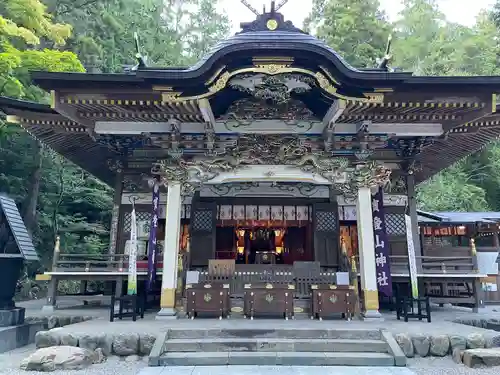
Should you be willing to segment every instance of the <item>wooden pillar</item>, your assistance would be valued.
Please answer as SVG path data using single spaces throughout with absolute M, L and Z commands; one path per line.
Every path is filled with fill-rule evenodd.
M 48 288 L 46 304 L 42 308 L 42 312 L 53 312 L 56 307 L 57 293 L 58 281 L 57 276 L 51 275 L 51 277 Z M 51 271 L 53 272 L 56 271 L 60 253 L 60 238 L 61 237 L 57 236 L 55 241 Z

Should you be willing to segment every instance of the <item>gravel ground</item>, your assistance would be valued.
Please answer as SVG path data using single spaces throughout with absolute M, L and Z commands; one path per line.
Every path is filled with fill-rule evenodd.
M 449 357 L 440 358 L 438 357 L 427 357 L 425 358 L 414 358 L 408 359 L 407 366 L 408 368 L 418 375 L 500 375 L 500 367 L 486 368 L 477 368 L 471 369 L 461 364 L 457 364 Z
M 66 375 L 70 374 L 81 375 L 136 375 L 142 368 L 147 367 L 147 362 L 145 359 L 137 362 L 128 362 L 123 360 L 118 357 L 109 357 L 104 363 L 92 365 L 86 369 L 77 371 L 62 370 L 51 372 L 25 371 L 20 369 L 19 365 L 22 360 L 36 350 L 34 344 L 8 352 L 0 354 L 0 375 L 45 375 L 49 374 L 56 375 Z
M 32 371 L 24 371 L 19 369 L 19 365 L 21 361 L 35 350 L 34 344 L 5 353 L 0 354 L 0 375 L 66 375 L 70 374 L 79 375 L 137 375 L 141 369 L 147 367 L 147 363 L 146 359 L 136 362 L 128 362 L 117 357 L 111 357 L 101 364 L 95 364 L 84 370 L 76 371 L 61 370 L 48 373 Z M 500 375 L 500 367 L 492 368 L 479 368 L 471 369 L 453 362 L 451 357 L 438 358 L 434 357 L 429 357 L 425 358 L 416 358 L 408 359 L 408 368 L 417 375 Z

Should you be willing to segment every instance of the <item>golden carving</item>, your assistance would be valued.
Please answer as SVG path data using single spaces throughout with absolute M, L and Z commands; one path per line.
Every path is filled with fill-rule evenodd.
M 269 303 L 271 303 L 274 299 L 273 295 L 269 294 L 267 294 L 265 298 L 265 300 Z
M 267 74 L 273 75 L 281 73 L 286 69 L 289 68 L 290 64 L 269 63 L 257 63 L 259 64 L 255 64 L 255 67 L 260 69 L 260 72 Z
M 160 307 L 163 308 L 174 308 L 175 306 L 175 295 L 176 289 L 172 288 L 164 288 L 166 289 L 162 289 L 161 294 Z
M 278 22 L 274 19 L 269 19 L 266 24 L 266 26 L 269 30 L 273 31 L 277 29 L 278 25 Z
M 181 92 L 165 91 L 167 92 L 162 92 L 162 101 L 165 102 L 176 102 L 183 101 L 186 99 L 180 98 Z
M 337 94 L 336 95 L 337 90 L 335 86 L 333 86 L 327 78 L 322 73 L 318 72 L 314 75 L 320 87 L 324 90 L 332 95 L 336 96 Z
M 266 284 L 265 288 L 268 289 L 273 289 L 273 285 L 269 283 L 267 284 Z
M 336 303 L 338 300 L 338 299 L 337 295 L 333 294 L 332 294 L 329 299 L 332 304 Z
M 209 91 L 213 94 L 221 90 L 226 87 L 227 83 L 233 74 L 227 71 L 226 71 L 219 77 L 213 85 L 209 86 Z
M 180 102 L 190 100 L 197 100 L 209 97 L 220 91 L 226 87 L 231 77 L 241 74 L 252 73 L 261 73 L 270 75 L 274 75 L 288 73 L 297 73 L 307 75 L 316 79 L 318 86 L 329 94 L 340 99 L 349 100 L 357 102 L 372 103 L 382 103 L 384 99 L 383 93 L 363 93 L 364 97 L 353 97 L 342 95 L 337 92 L 337 86 L 341 86 L 324 67 L 320 67 L 325 74 L 297 67 L 292 67 L 293 59 L 288 57 L 265 57 L 261 58 L 253 58 L 254 67 L 238 69 L 230 72 L 226 71 L 219 76 L 213 84 L 209 85 L 208 92 L 199 95 L 187 97 L 181 97 L 182 92 L 173 92 L 171 87 L 164 87 L 169 90 L 162 91 L 162 99 L 166 102 Z M 219 70 L 206 84 L 208 85 L 222 70 Z M 160 90 L 162 86 L 155 86 L 154 90 Z
M 209 302 L 211 301 L 212 297 L 210 293 L 206 293 L 204 296 L 204 301 L 208 303 Z
M 226 67 L 224 64 L 223 66 L 218 69 L 211 77 L 210 79 L 205 82 L 205 86 L 208 86 L 212 84 L 215 80 L 222 72 Z
M 364 300 L 364 304 L 365 310 L 370 311 L 374 311 L 372 310 L 378 311 L 379 307 L 378 295 L 378 291 L 376 290 L 364 290 L 363 292 Z

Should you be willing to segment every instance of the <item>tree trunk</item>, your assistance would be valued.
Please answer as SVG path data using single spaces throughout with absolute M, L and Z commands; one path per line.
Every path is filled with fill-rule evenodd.
M 28 185 L 28 194 L 24 202 L 23 219 L 26 227 L 29 233 L 32 234 L 35 228 L 37 212 L 37 204 L 39 192 L 42 168 L 42 146 L 39 141 L 34 141 L 34 160 L 35 166 L 33 171 L 31 174 Z

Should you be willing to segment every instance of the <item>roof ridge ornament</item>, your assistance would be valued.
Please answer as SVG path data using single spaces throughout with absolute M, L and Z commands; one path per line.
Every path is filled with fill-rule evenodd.
M 283 6 L 287 4 L 289 0 L 281 0 L 277 6 L 275 0 L 271 1 L 270 11 L 268 13 L 264 4 L 263 8 L 263 12 L 259 13 L 247 0 L 240 0 L 243 5 L 244 5 L 257 16 L 256 20 L 252 22 L 245 22 L 240 24 L 242 31 L 237 34 L 248 32 L 265 31 L 273 31 L 277 30 L 290 32 L 305 33 L 305 32 L 294 26 L 291 21 L 285 21 L 284 16 L 278 12 Z
M 141 52 L 138 33 L 134 31 L 133 38 L 134 36 L 134 41 L 136 52 L 135 57 L 137 61 L 137 65 L 136 65 L 130 69 L 133 71 L 147 67 L 147 56 L 143 55 Z
M 389 67 L 389 63 L 392 59 L 391 47 L 392 43 L 392 34 L 389 34 L 387 41 L 385 53 L 383 58 L 379 59 L 377 59 L 378 67 L 376 68 L 381 69 L 390 72 L 391 72 L 395 71 L 393 69 Z

